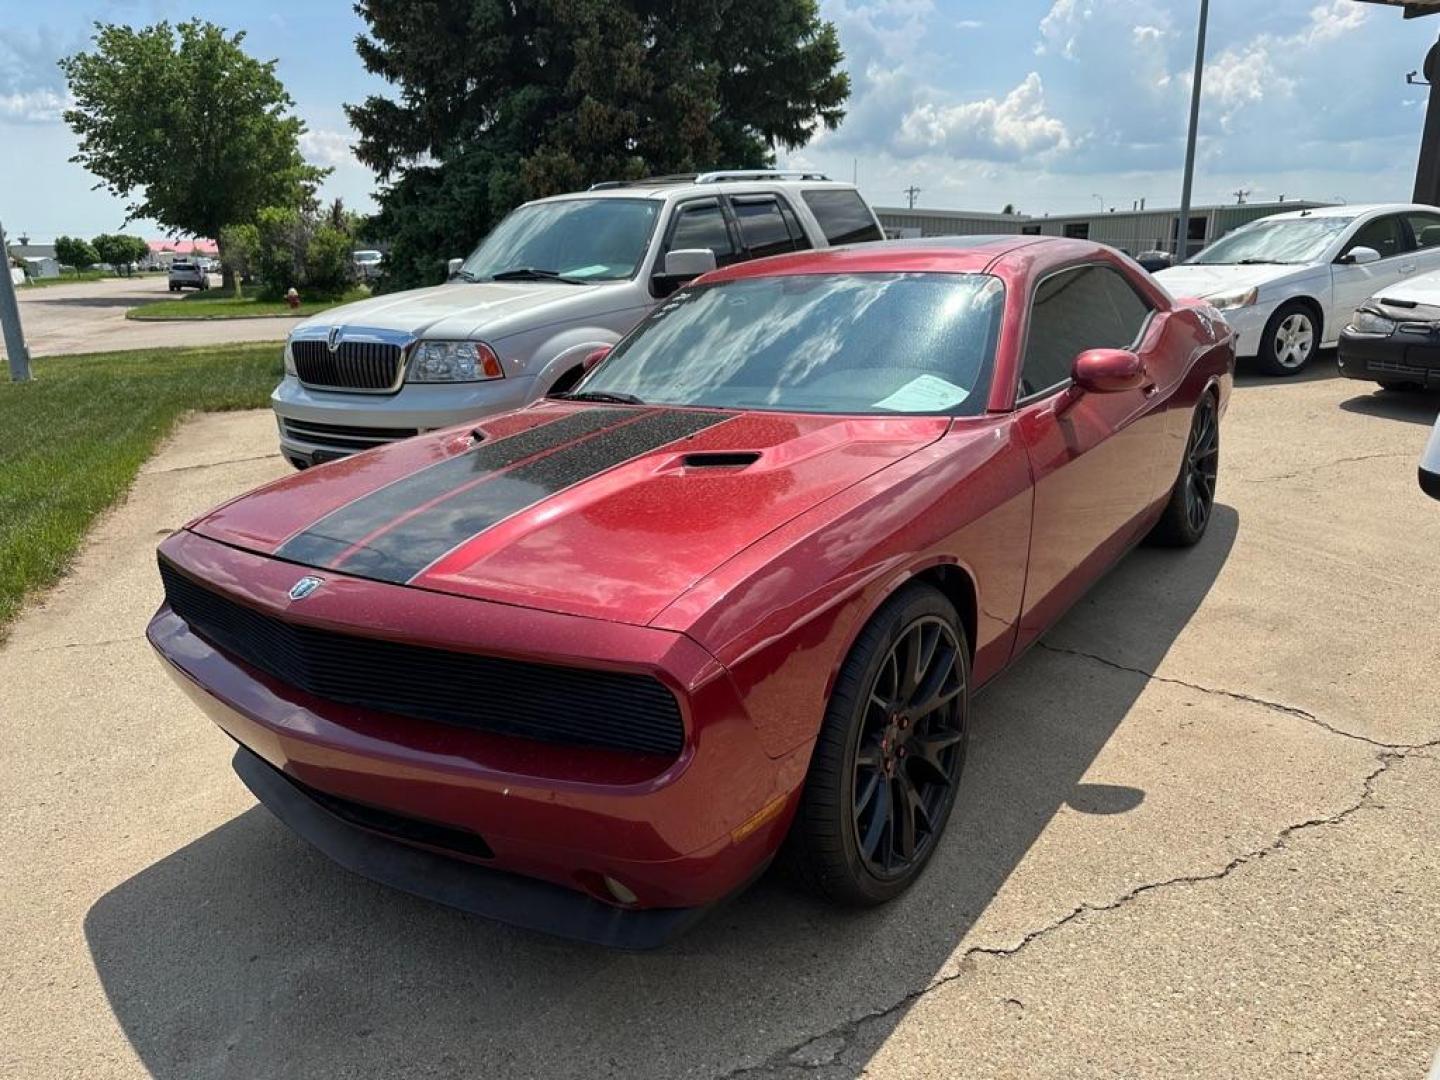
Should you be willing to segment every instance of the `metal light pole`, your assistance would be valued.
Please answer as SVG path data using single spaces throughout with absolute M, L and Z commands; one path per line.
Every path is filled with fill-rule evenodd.
M 4 272 L 0 281 L 0 324 L 3 328 L 3 336 L 7 352 L 11 381 L 24 382 L 30 379 L 29 355 L 25 345 L 17 300 L 11 275 L 8 248 L 2 224 L 0 227 L 0 253 L 3 253 Z
M 1201 0 L 1188 136 L 1179 221 L 1177 225 L 1177 261 L 1183 261 L 1190 254 L 1189 226 L 1202 88 L 1202 81 L 1205 55 L 1209 0 Z

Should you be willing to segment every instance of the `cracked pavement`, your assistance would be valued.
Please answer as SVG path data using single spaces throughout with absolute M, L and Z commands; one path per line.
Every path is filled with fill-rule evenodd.
M 332 866 L 259 810 L 228 768 L 229 744 L 169 684 L 139 633 L 158 596 L 151 551 L 159 536 L 213 503 L 284 472 L 266 413 L 196 418 L 143 470 L 128 501 L 100 523 L 66 583 L 30 607 L 0 651 L 0 994 L 0 1076 L 313 1077 L 907 1078 L 912 1077 L 1423 1077 L 1440 1042 L 1440 640 L 1435 636 L 1440 509 L 1416 489 L 1414 468 L 1438 403 L 1371 392 L 1322 372 L 1301 382 L 1242 381 L 1225 425 L 1220 502 L 1210 537 L 1192 553 L 1137 550 L 1006 676 L 977 696 L 970 769 L 944 845 L 916 889 L 885 910 L 835 913 L 768 879 L 662 954 L 616 955 L 499 928 L 374 886 Z

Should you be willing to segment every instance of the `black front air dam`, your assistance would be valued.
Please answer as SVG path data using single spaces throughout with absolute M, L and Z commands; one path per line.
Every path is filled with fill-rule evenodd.
M 714 908 L 624 910 L 550 883 L 502 872 L 391 840 L 349 823 L 306 795 L 303 789 L 252 752 L 240 746 L 233 757 L 232 767 L 258 800 L 282 822 L 338 864 L 369 879 L 437 903 L 517 927 L 611 948 L 640 951 L 662 947 L 706 916 Z

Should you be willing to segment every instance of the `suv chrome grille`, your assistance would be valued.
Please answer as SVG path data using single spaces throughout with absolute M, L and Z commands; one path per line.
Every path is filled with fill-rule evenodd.
M 326 341 L 317 339 L 299 339 L 291 341 L 291 349 L 298 377 L 303 384 L 311 387 L 375 392 L 393 390 L 399 382 L 403 360 L 403 350 L 398 344 L 364 340 L 341 340 L 333 352 Z

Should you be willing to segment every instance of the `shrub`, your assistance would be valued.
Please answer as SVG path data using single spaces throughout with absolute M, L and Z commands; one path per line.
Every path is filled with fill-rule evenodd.
M 305 256 L 305 287 L 308 295 L 337 297 L 344 293 L 353 278 L 352 237 L 347 233 L 326 223 L 315 228 Z
M 224 269 L 233 276 L 238 294 L 241 283 L 258 273 L 258 262 L 260 247 L 260 235 L 256 224 L 231 225 L 221 230 L 218 240 Z

